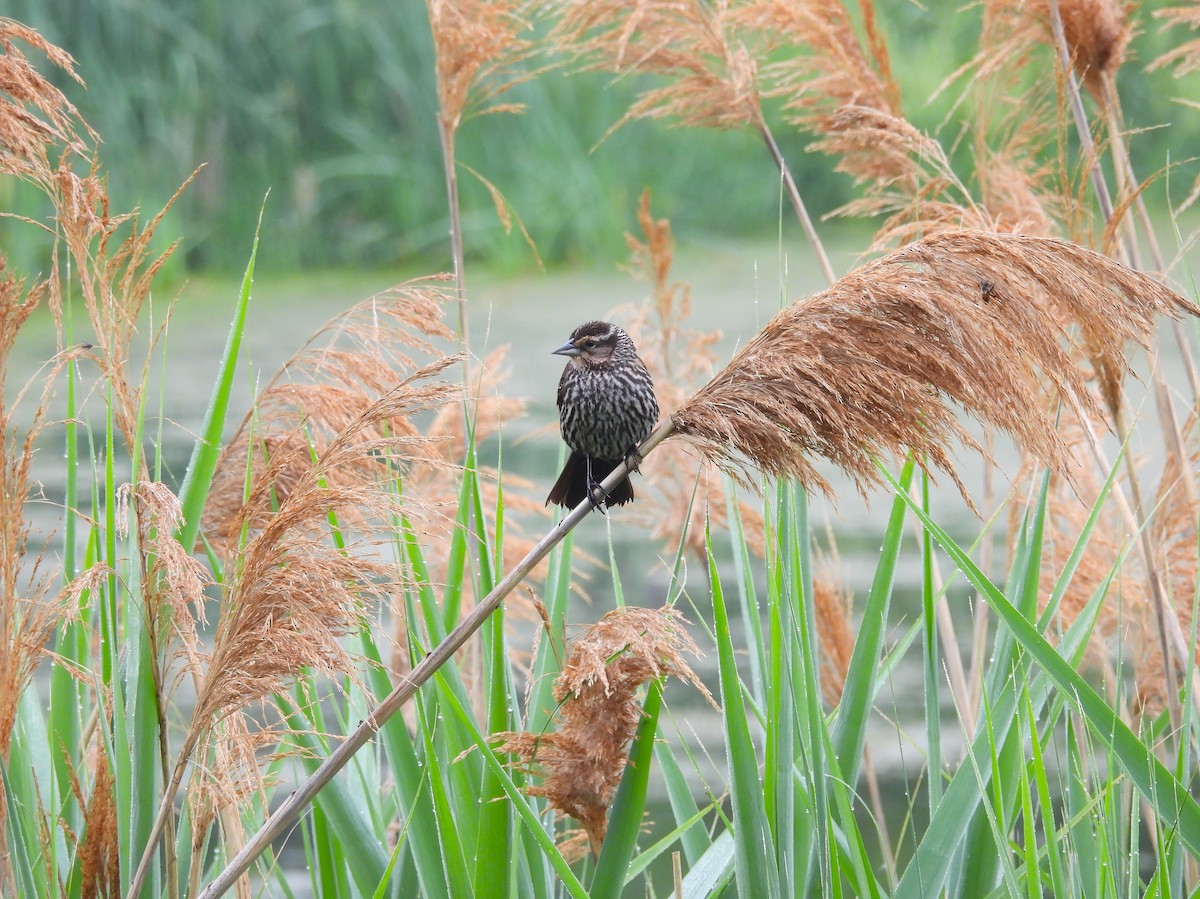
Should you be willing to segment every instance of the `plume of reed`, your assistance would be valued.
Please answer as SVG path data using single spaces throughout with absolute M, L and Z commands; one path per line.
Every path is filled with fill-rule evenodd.
M 740 26 L 737 5 L 726 0 L 712 4 L 690 1 L 652 0 L 632 6 L 615 0 L 571 0 L 555 7 L 560 15 L 550 36 L 560 49 L 584 68 L 664 75 L 667 83 L 643 92 L 613 129 L 635 119 L 664 119 L 683 126 L 727 129 L 749 127 L 759 132 L 782 176 L 785 189 L 827 279 L 832 283 L 836 276 L 763 110 L 757 70 L 764 39 Z
M 1150 63 L 1149 69 L 1154 70 L 1166 67 L 1174 67 L 1177 78 L 1200 69 L 1200 37 L 1194 37 L 1178 44 L 1165 52 Z M 1164 27 L 1186 28 L 1194 32 L 1200 30 L 1200 9 L 1194 5 L 1165 8 L 1156 10 L 1151 15 L 1163 22 Z
M 270 782 L 266 774 L 270 761 L 280 758 L 278 745 L 282 729 L 271 726 L 253 725 L 244 711 L 239 710 L 230 714 L 204 735 L 195 755 L 209 761 L 198 769 L 200 774 L 187 794 L 186 803 L 192 834 L 189 888 L 185 895 L 196 895 L 204 872 L 204 857 L 210 849 L 209 833 L 212 826 L 219 822 L 222 834 L 221 844 L 231 853 L 240 849 L 245 839 L 242 810 L 253 796 L 264 808 L 268 803 L 266 792 Z M 248 878 L 242 878 L 237 885 L 238 895 L 246 899 L 251 895 Z
M 553 695 L 559 706 L 559 728 L 549 733 L 509 732 L 492 735 L 498 752 L 515 755 L 524 771 L 541 778 L 542 783 L 526 789 L 530 795 L 546 797 L 553 807 L 580 821 L 594 854 L 598 854 L 604 838 L 608 810 L 625 769 L 628 749 L 642 715 L 638 689 L 649 680 L 674 676 L 690 683 L 712 703 L 711 696 L 683 658 L 684 652 L 698 656 L 700 651 L 686 631 L 684 618 L 672 605 L 654 609 L 627 607 L 615 610 L 584 631 L 574 642 L 564 668 L 556 680 Z M 579 845 L 572 841 L 566 849 Z
M 309 445 L 297 440 L 289 450 L 278 450 L 266 463 L 262 478 L 253 482 L 236 529 L 250 533 L 252 521 L 258 526 L 232 557 L 216 633 L 191 720 L 130 891 L 137 895 L 192 753 L 214 726 L 232 713 L 278 692 L 305 668 L 321 676 L 352 672 L 352 661 L 339 639 L 358 628 L 369 602 L 385 600 L 398 585 L 389 580 L 390 569 L 374 552 L 377 528 L 388 528 L 401 512 L 400 497 L 385 485 L 403 475 L 408 458 L 421 455 L 429 438 L 404 433 L 375 437 L 384 423 L 402 421 L 449 401 L 459 393 L 437 377 L 461 357 L 449 356 L 424 365 L 357 414 L 314 459 Z M 257 515 L 274 493 L 282 471 L 300 471 L 275 513 L 262 522 Z M 341 475 L 362 465 L 366 458 L 378 473 L 374 483 Z M 339 545 L 328 538 L 334 520 L 343 542 Z M 313 460 L 306 468 L 300 464 L 300 456 Z
M 1188 483 L 1200 464 L 1200 454 L 1194 446 L 1187 454 L 1168 453 L 1159 481 L 1153 514 L 1148 523 L 1156 556 L 1153 564 L 1163 575 L 1167 595 L 1184 635 L 1191 635 L 1195 619 L 1195 604 L 1197 600 L 1197 555 L 1200 502 Z M 1162 648 L 1151 603 L 1145 602 L 1140 607 L 1143 652 L 1132 651 L 1140 712 L 1151 717 L 1160 713 L 1166 705 L 1168 691 L 1175 692 L 1178 686 L 1167 682 L 1167 669 L 1161 657 Z M 1192 664 L 1200 665 L 1200 645 L 1193 648 Z M 1196 435 L 1196 419 L 1193 413 L 1187 432 Z M 1189 663 L 1180 659 L 1180 672 L 1188 671 Z
M 981 51 L 977 57 L 979 76 L 987 78 L 1006 68 L 1011 71 L 1028 63 L 1036 43 L 1056 47 L 1051 21 L 1051 5 L 1057 1 L 1072 66 L 1088 90 L 1100 102 L 1106 102 L 1105 79 L 1112 77 L 1123 63 L 1132 31 L 1128 18 L 1128 6 L 1116 0 L 988 0 L 984 5 L 984 25 L 980 40 Z
M 86 808 L 82 838 L 78 846 L 80 862 L 80 896 L 84 899 L 98 899 L 120 895 L 119 828 L 113 775 L 102 740 L 97 740 L 92 788 L 90 795 L 85 802 L 78 780 L 74 779 L 73 788 L 81 807 Z
M 535 52 L 533 43 L 521 35 L 532 28 L 532 18 L 540 6 L 527 0 L 427 0 L 426 4 L 433 39 L 439 111 L 438 122 L 449 211 L 452 254 L 459 312 L 458 329 L 464 351 L 469 348 L 465 264 L 457 174 L 456 141 L 459 128 L 473 114 L 521 111 L 520 105 L 496 103 L 500 96 L 531 75 L 521 65 Z M 509 228 L 510 216 L 501 194 L 491 183 L 480 177 L 489 191 L 501 219 Z
M 1128 340 L 1149 341 L 1155 315 L 1195 313 L 1193 306 L 1157 282 L 1077 245 L 1050 239 L 967 231 L 931 236 L 850 273 L 831 288 L 786 308 L 736 354 L 727 367 L 674 414 L 675 431 L 693 441 L 707 457 L 736 471 L 739 454 L 770 475 L 793 477 L 828 494 L 830 486 L 809 458 L 823 455 L 851 476 L 862 490 L 877 481 L 876 456 L 912 450 L 922 462 L 954 475 L 949 446 L 954 438 L 978 448 L 955 417 L 951 402 L 989 425 L 1009 433 L 1023 450 L 1065 472 L 1067 457 L 1035 384 L 1047 380 L 1068 405 L 1090 404 L 1083 378 L 1061 342 L 1066 336 L 1055 311 L 1064 310 L 1079 331 L 1079 338 L 1115 365 L 1124 365 L 1121 349 Z
M 436 342 L 453 340 L 453 333 L 442 321 L 442 311 L 449 298 L 439 278 L 409 282 L 375 295 L 333 318 L 316 332 L 270 379 L 220 455 L 203 520 L 205 536 L 226 558 L 236 551 L 244 528 L 255 535 L 271 520 L 279 503 L 285 501 L 314 466 L 312 454 L 319 455 L 414 368 L 439 355 Z M 368 425 L 357 428 L 354 439 L 365 445 L 392 437 L 413 440 L 423 430 L 403 411 L 391 418 L 370 417 Z M 363 452 L 341 469 L 328 473 L 343 487 L 377 485 L 381 461 Z

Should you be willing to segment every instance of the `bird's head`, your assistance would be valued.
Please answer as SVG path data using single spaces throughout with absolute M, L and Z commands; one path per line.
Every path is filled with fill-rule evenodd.
M 619 327 L 610 323 L 599 321 L 591 321 L 577 327 L 572 333 L 569 340 L 552 353 L 567 356 L 572 364 L 578 367 L 598 367 L 607 365 L 622 343 L 629 341 L 628 335 Z

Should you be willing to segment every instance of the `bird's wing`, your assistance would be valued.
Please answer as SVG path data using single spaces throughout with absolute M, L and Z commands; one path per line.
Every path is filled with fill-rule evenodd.
M 569 374 L 571 373 L 571 363 L 567 363 L 563 371 L 558 388 L 556 400 L 556 405 L 561 409 L 564 400 L 564 396 Z

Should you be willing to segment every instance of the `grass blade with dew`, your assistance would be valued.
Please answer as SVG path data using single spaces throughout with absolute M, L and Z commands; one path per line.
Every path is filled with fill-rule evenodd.
M 433 899 L 448 899 L 449 895 L 437 843 L 431 838 L 436 832 L 436 823 L 431 794 L 427 781 L 431 768 L 422 762 L 403 718 L 393 717 L 381 725 L 380 734 L 398 796 L 398 805 L 405 827 L 397 842 L 398 847 L 404 846 L 413 859 L 423 896 Z M 364 640 L 364 653 L 371 664 L 368 669 L 368 685 L 377 696 L 385 695 L 393 688 L 375 643 Z
M 49 897 L 50 893 L 39 888 L 44 883 L 43 879 L 35 877 L 28 851 L 29 847 L 38 845 L 37 840 L 22 836 L 14 825 L 14 821 L 26 819 L 29 813 L 29 806 L 19 801 L 17 793 L 12 787 L 8 766 L 4 760 L 0 758 L 0 779 L 3 785 L 7 813 L 6 840 L 9 847 L 9 858 L 15 880 L 19 888 L 20 895 L 30 897 Z
M 388 857 L 359 804 L 354 799 L 344 781 L 336 779 L 325 785 L 316 801 L 333 825 L 343 845 L 355 847 L 353 863 L 348 865 L 349 871 L 358 889 L 367 895 L 374 892 L 388 864 Z M 277 694 L 276 702 L 290 728 L 289 737 L 302 751 L 299 757 L 303 768 L 310 773 L 319 763 L 319 759 L 327 750 L 316 734 L 320 728 L 299 703 L 282 694 Z
M 730 831 L 726 830 L 719 835 L 697 863 L 692 865 L 683 880 L 681 895 L 685 899 L 704 899 L 722 895 L 725 889 L 735 876 L 736 862 L 736 842 Z
M 867 598 L 833 726 L 833 742 L 839 767 L 849 783 L 857 783 L 866 734 L 866 727 L 880 678 L 880 667 L 898 558 L 903 539 L 906 505 L 903 497 L 897 495 L 893 502 L 871 588 Z M 912 482 L 915 465 L 911 457 L 902 468 L 898 481 L 900 491 L 907 491 Z
M 655 756 L 675 822 L 681 827 L 693 821 L 680 835 L 680 843 L 689 866 L 695 865 L 712 844 L 712 840 L 700 817 L 701 813 L 677 759 L 670 746 L 663 741 L 655 745 Z
M 474 882 L 476 895 L 482 897 L 503 897 L 508 893 L 508 877 L 497 876 L 495 859 L 508 859 L 509 871 L 518 864 L 512 843 L 513 827 L 511 806 L 504 799 L 503 786 L 489 767 L 484 765 L 477 793 L 478 834 L 474 848 Z M 487 729 L 491 734 L 517 728 L 517 699 L 505 629 L 505 610 L 502 605 L 480 628 L 484 650 L 484 685 L 487 707 Z M 477 464 L 478 458 L 473 429 L 468 429 L 468 468 L 464 474 L 470 480 L 479 566 L 479 595 L 493 590 L 496 572 L 500 570 L 504 535 L 502 470 L 498 467 L 496 473 L 497 492 L 490 550 Z

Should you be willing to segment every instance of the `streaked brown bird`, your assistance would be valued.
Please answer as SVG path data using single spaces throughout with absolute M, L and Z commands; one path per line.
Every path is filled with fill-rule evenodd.
M 614 324 L 592 320 L 575 328 L 567 342 L 552 353 L 569 357 L 557 393 L 561 433 L 572 453 L 546 501 L 572 508 L 589 497 L 599 507 L 597 491 L 601 482 L 623 461 L 628 461 L 633 472 L 641 461 L 636 447 L 650 435 L 658 419 L 659 411 L 651 377 L 627 332 Z M 622 505 L 635 499 L 632 483 L 627 477 L 602 499 L 605 506 Z

